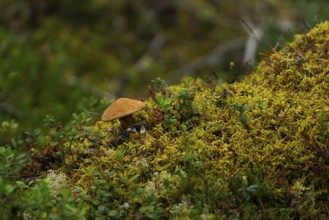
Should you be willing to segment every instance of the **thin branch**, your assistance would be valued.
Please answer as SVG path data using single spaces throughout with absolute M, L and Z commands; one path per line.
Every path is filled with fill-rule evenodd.
M 164 36 L 160 33 L 159 33 L 155 35 L 150 44 L 147 52 L 134 63 L 133 68 L 138 72 L 143 72 L 152 62 L 154 58 L 159 52 L 164 44 L 166 40 Z
M 220 65 L 223 61 L 223 57 L 229 52 L 243 47 L 245 40 L 244 38 L 238 38 L 225 43 L 219 45 L 215 48 L 207 53 L 199 57 L 190 63 L 185 65 L 184 65 L 178 69 L 173 71 L 171 74 L 180 77 L 186 74 L 193 75 L 197 71 L 203 67 L 208 66 Z

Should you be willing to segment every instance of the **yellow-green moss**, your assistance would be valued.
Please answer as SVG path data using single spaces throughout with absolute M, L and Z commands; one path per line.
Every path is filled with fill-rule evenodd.
M 95 190 L 95 181 L 102 179 L 110 186 L 115 188 L 116 196 L 111 197 L 114 208 L 119 210 L 122 204 L 128 203 L 130 207 L 126 216 L 132 216 L 138 212 L 147 216 L 149 212 L 144 208 L 149 205 L 148 196 L 156 197 L 154 207 L 160 207 L 159 215 L 168 218 L 191 217 L 192 207 L 199 206 L 214 219 L 240 215 L 247 217 L 247 211 L 239 206 L 247 203 L 252 205 L 247 209 L 260 218 L 271 218 L 273 213 L 280 213 L 281 217 L 324 218 L 329 212 L 328 188 L 329 180 L 329 37 L 329 22 L 324 22 L 306 34 L 297 35 L 295 40 L 280 51 L 271 51 L 259 65 L 255 73 L 249 76 L 241 83 L 212 85 L 199 80 L 184 78 L 180 85 L 170 87 L 162 96 L 170 98 L 172 108 L 165 110 L 160 108 L 153 99 L 146 100 L 148 107 L 134 116 L 146 121 L 146 133 L 131 133 L 130 138 L 117 146 L 113 145 L 113 140 L 120 138 L 117 122 L 111 123 L 98 122 L 89 130 L 88 137 L 83 138 L 79 144 L 71 145 L 71 155 L 67 156 L 65 165 L 74 165 L 75 169 L 69 169 L 65 166 L 58 168 L 57 172 L 66 172 L 68 185 L 72 188 L 81 188 L 84 193 L 92 195 Z M 183 91 L 189 95 L 186 101 L 179 95 Z M 166 123 L 166 117 L 176 119 L 171 123 Z

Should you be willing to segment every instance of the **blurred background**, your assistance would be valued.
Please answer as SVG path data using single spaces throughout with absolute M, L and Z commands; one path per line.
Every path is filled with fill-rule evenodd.
M 42 126 L 45 115 L 53 115 L 56 120 L 65 122 L 79 109 L 101 113 L 101 109 L 93 108 L 99 105 L 100 98 L 111 99 L 123 96 L 134 98 L 148 97 L 147 88 L 151 81 L 159 77 L 171 84 L 178 83 L 183 76 L 199 77 L 211 82 L 232 82 L 242 79 L 244 75 L 250 73 L 259 60 L 259 52 L 265 52 L 272 48 L 279 49 L 292 40 L 294 34 L 306 32 L 316 24 L 327 19 L 329 14 L 329 1 L 325 0 L 310 1 L 306 0 L 241 0 L 237 1 L 223 0 L 119 0 L 113 1 L 97 0 L 0 0 L 0 123 L 0 144 L 14 132 L 32 129 Z

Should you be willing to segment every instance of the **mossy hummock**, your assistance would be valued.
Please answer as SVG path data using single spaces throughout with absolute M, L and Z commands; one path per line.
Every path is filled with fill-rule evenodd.
M 285 219 L 289 218 L 324 219 L 329 214 L 329 97 L 329 22 L 324 22 L 306 34 L 297 35 L 295 41 L 287 45 L 280 51 L 271 50 L 259 65 L 256 71 L 241 82 L 215 85 L 184 77 L 181 84 L 170 88 L 170 93 L 161 92 L 171 105 L 163 108 L 151 98 L 145 102 L 149 108 L 140 111 L 135 115 L 148 121 L 146 133 L 133 133 L 128 140 L 115 147 L 109 143 L 117 136 L 108 130 L 119 125 L 109 122 L 105 123 L 100 121 L 90 128 L 90 137 L 97 135 L 103 138 L 96 149 L 91 138 L 87 138 L 79 145 L 71 146 L 74 153 L 66 158 L 65 167 L 59 167 L 56 172 L 66 172 L 68 187 L 82 189 L 76 196 L 87 195 L 96 197 L 101 190 L 107 189 L 110 194 L 108 198 L 112 209 L 118 211 L 118 218 L 139 216 L 157 219 L 181 219 L 185 217 L 200 219 L 200 215 L 208 219 L 252 218 L 257 219 Z M 94 151 L 86 158 L 80 157 L 80 152 L 85 152 L 89 146 Z M 68 170 L 69 165 L 75 165 L 76 169 Z M 99 185 L 100 180 L 104 185 Z

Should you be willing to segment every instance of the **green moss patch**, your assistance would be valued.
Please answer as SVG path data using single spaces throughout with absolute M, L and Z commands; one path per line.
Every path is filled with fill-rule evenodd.
M 145 101 L 148 107 L 134 115 L 145 128 L 145 133 L 138 125 L 135 132 L 121 132 L 119 123 L 98 121 L 89 126 L 79 125 L 71 140 L 67 138 L 60 143 L 54 143 L 51 154 L 39 153 L 34 158 L 34 169 L 50 168 L 54 171 L 51 184 L 55 185 L 57 175 L 66 175 L 65 182 L 62 187 L 73 190 L 75 199 L 84 201 L 87 211 L 84 216 L 102 219 L 282 219 L 325 219 L 329 214 L 329 87 L 329 22 L 324 22 L 306 34 L 297 35 L 295 41 L 278 52 L 273 50 L 266 54 L 254 73 L 241 82 L 215 85 L 189 78 L 183 78 L 181 84 L 169 87 L 159 79 L 150 90 L 151 97 Z M 53 163 L 42 163 L 41 158 L 52 154 Z M 51 212 L 61 212 L 58 208 Z

